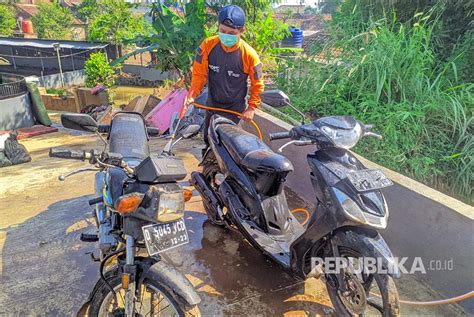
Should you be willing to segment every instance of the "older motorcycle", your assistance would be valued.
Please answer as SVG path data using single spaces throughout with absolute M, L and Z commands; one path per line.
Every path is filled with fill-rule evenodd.
M 98 125 L 93 118 L 85 114 L 62 114 L 61 120 L 64 127 L 77 130 L 99 133 L 108 133 L 107 141 L 103 139 L 106 145 L 103 152 L 54 148 L 50 149 L 50 157 L 87 161 L 96 167 L 80 169 L 58 178 L 63 181 L 71 175 L 86 171 L 95 171 L 95 197 L 88 202 L 96 208 L 93 213 L 97 228 L 97 234 L 81 234 L 81 240 L 87 242 L 98 242 L 99 256 L 91 255 L 93 260 L 100 262 L 100 278 L 91 293 L 88 303 L 88 316 L 200 316 L 198 305 L 200 298 L 188 280 L 177 269 L 161 260 L 160 252 L 181 246 L 189 242 L 184 216 L 185 199 L 183 189 L 176 183 L 187 175 L 182 160 L 173 155 L 172 148 L 177 141 L 171 139 L 160 155 L 151 155 L 148 142 L 150 133 L 157 133 L 156 129 L 146 127 L 143 117 L 139 113 L 119 112 L 114 116 L 110 125 Z M 199 126 L 188 126 L 178 132 L 179 139 L 189 137 L 197 133 Z

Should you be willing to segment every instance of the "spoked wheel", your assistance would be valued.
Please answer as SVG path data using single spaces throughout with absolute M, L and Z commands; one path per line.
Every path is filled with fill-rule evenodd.
M 346 286 L 346 290 L 344 293 L 337 285 L 336 276 L 330 275 L 326 284 L 329 295 L 338 316 L 380 316 L 389 317 L 400 316 L 400 309 L 399 305 L 398 292 L 392 277 L 387 274 L 370 274 L 360 273 L 356 274 L 348 270 L 343 273 L 343 280 Z M 351 259 L 350 262 L 358 272 L 363 272 L 362 267 L 363 263 L 359 259 L 363 258 L 360 253 L 354 250 L 345 248 L 340 251 L 340 256 L 347 259 Z
M 170 291 L 155 281 L 150 279 L 145 279 L 138 293 L 139 295 L 135 303 L 135 316 L 158 316 L 163 317 L 200 316 L 199 308 L 195 305 L 190 307 L 184 303 L 180 303 L 172 297 Z M 89 312 L 89 316 L 108 317 L 118 317 L 125 316 L 124 302 L 125 292 L 122 288 L 120 276 L 118 274 L 112 277 L 109 275 L 108 281 L 116 293 L 117 297 L 117 303 L 115 303 L 113 294 L 104 284 L 99 287 L 91 300 Z

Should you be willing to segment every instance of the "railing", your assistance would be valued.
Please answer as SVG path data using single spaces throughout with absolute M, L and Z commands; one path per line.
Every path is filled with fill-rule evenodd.
M 0 100 L 17 96 L 27 93 L 27 88 L 25 78 L 21 76 L 13 74 L 4 73 L 0 73 Z

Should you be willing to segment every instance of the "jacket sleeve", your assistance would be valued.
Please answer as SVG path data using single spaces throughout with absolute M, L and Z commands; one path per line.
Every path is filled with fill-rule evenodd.
M 195 99 L 201 92 L 207 81 L 208 73 L 208 54 L 207 43 L 205 39 L 201 44 L 197 51 L 195 59 L 193 64 L 192 71 L 192 76 L 190 89 L 188 94 Z
M 255 51 L 249 52 L 248 66 L 248 70 L 250 81 L 250 92 L 249 90 L 250 95 L 248 103 L 248 106 L 253 109 L 257 108 L 261 102 L 260 93 L 264 91 L 264 85 L 262 68 L 262 64 L 258 56 Z

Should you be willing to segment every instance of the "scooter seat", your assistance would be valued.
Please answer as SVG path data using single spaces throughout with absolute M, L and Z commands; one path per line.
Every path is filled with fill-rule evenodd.
M 236 163 L 253 172 L 259 171 L 262 172 L 288 172 L 293 171 L 293 167 L 290 161 L 283 156 L 275 153 L 264 143 L 259 138 L 252 134 L 245 131 L 230 120 L 220 118 L 214 122 L 216 131 L 219 136 L 222 143 Z

